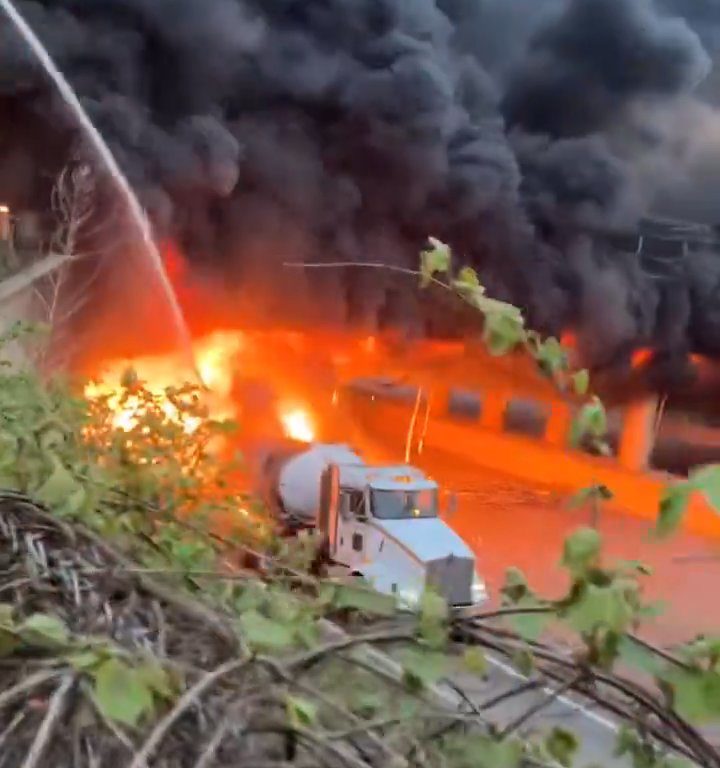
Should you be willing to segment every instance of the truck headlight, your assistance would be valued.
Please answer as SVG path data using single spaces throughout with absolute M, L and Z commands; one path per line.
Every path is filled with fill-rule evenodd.
M 487 589 L 484 580 L 483 581 L 476 572 L 473 577 L 473 581 L 471 587 L 471 599 L 473 604 L 484 603 L 488 598 Z

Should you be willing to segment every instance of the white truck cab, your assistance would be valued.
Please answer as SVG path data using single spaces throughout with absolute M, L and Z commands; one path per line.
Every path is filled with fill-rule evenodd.
M 409 466 L 370 466 L 346 446 L 317 444 L 285 460 L 277 476 L 277 495 L 285 515 L 319 528 L 326 539 L 327 553 L 333 561 L 370 582 L 380 592 L 397 595 L 401 603 L 413 608 L 428 585 L 439 592 L 453 606 L 473 605 L 486 601 L 486 586 L 477 573 L 474 554 L 467 544 L 439 516 L 439 486 L 416 468 Z

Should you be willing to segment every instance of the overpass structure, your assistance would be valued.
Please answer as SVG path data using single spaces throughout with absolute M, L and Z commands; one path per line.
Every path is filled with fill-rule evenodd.
M 600 483 L 613 491 L 613 504 L 624 511 L 649 520 L 655 520 L 664 489 L 679 478 L 650 468 L 658 420 L 658 398 L 650 395 L 614 409 L 608 414 L 617 436 L 612 457 L 595 456 L 570 446 L 570 429 L 578 404 L 570 399 L 561 399 L 553 385 L 537 372 L 533 363 L 523 355 L 494 358 L 475 345 L 449 344 L 431 351 L 409 350 L 405 356 L 396 358 L 387 378 L 354 379 L 343 391 L 349 411 L 363 426 L 404 450 L 406 459 L 422 463 L 422 450 L 433 448 L 507 476 L 570 493 Z M 699 494 L 693 496 L 685 521 L 687 531 L 720 538 L 720 517 Z M 516 427 L 519 412 L 531 427 L 520 433 Z

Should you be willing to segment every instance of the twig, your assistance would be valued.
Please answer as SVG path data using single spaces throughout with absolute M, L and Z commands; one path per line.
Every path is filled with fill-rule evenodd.
M 518 729 L 532 717 L 540 711 L 553 703 L 558 698 L 570 689 L 577 685 L 585 676 L 585 671 L 566 682 L 541 701 L 531 707 L 505 727 L 499 735 L 499 739 L 504 739 Z
M 361 719 L 335 701 L 331 699 L 318 689 L 307 683 L 300 682 L 295 675 L 291 674 L 279 663 L 267 657 L 258 657 L 257 662 L 264 665 L 287 684 L 295 688 L 300 692 L 313 697 L 332 711 L 354 724 L 361 724 Z M 401 768 L 406 761 L 401 755 L 393 750 L 380 739 L 371 734 L 367 734 L 372 746 L 384 754 L 385 759 L 390 759 L 392 765 L 396 768 Z
M 164 615 L 160 604 L 157 600 L 153 600 L 152 605 L 153 613 L 154 613 L 157 625 L 157 635 L 158 653 L 161 658 L 167 657 L 167 629 Z
M 297 736 L 310 742 L 310 743 L 331 754 L 338 759 L 344 762 L 351 768 L 367 768 L 367 763 L 340 746 L 332 743 L 329 739 L 308 729 L 296 727 L 292 730 Z
M 542 682 L 535 680 L 528 680 L 527 682 L 515 687 L 481 703 L 478 708 L 483 711 L 493 708 L 509 699 L 535 689 L 542 686 Z
M 174 590 L 143 574 L 138 574 L 136 578 L 143 589 L 168 604 L 199 622 L 212 628 L 216 635 L 231 647 L 233 651 L 247 653 L 242 640 L 230 622 L 207 606 L 180 591 Z M 126 569 L 132 569 L 134 565 L 97 535 L 85 528 L 80 528 L 82 535 L 94 543 L 105 556 Z
M 541 614 L 554 613 L 553 608 L 544 606 L 533 606 L 529 607 L 519 608 L 512 607 L 500 608 L 496 610 L 473 615 L 470 619 L 475 622 L 480 622 L 497 618 L 501 618 L 511 616 Z
M 3 746 L 9 737 L 23 721 L 27 715 L 27 710 L 19 710 L 4 730 L 0 734 L 0 755 Z
M 481 721 L 478 715 L 474 713 L 459 713 L 439 711 L 435 712 L 418 713 L 405 716 L 398 716 L 372 721 L 366 721 L 353 728 L 326 734 L 328 738 L 336 741 L 363 734 L 367 731 L 379 730 L 396 725 L 401 725 L 419 721 L 445 720 L 464 723 Z
M 395 629 L 361 635 L 347 636 L 291 658 L 286 664 L 286 668 L 297 667 L 305 667 L 310 666 L 329 654 L 335 653 L 362 644 L 378 644 L 392 642 L 413 641 L 417 637 L 413 631 Z
M 231 718 L 226 716 L 221 721 L 213 733 L 205 748 L 199 758 L 196 762 L 194 768 L 209 768 L 219 747 L 227 734 L 231 724 Z
M 226 662 L 207 674 L 181 696 L 172 709 L 163 719 L 158 722 L 130 764 L 130 768 L 147 768 L 148 761 L 170 729 L 185 712 L 196 703 L 203 693 L 223 677 L 239 670 L 251 663 L 252 658 L 246 657 Z
M 55 670 L 53 671 L 40 671 L 23 679 L 14 686 L 0 693 L 0 709 L 6 706 L 33 689 L 50 681 L 61 676 L 59 671 Z
M 67 674 L 50 699 L 49 705 L 46 714 L 22 765 L 22 768 L 36 768 L 50 740 L 55 727 L 64 710 L 67 698 L 75 680 L 74 674 Z
M 627 637 L 634 643 L 642 647 L 652 653 L 657 655 L 672 664 L 686 670 L 691 670 L 692 667 L 663 649 L 657 647 L 653 645 L 634 634 L 628 633 Z

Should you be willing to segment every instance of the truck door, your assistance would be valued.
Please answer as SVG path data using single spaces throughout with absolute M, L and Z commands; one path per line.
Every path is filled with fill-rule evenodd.
M 361 491 L 346 489 L 340 489 L 340 495 L 337 544 L 336 551 L 336 561 L 352 569 L 362 570 L 362 565 L 366 557 L 367 545 L 367 527 L 364 522 L 366 518 L 364 493 Z

